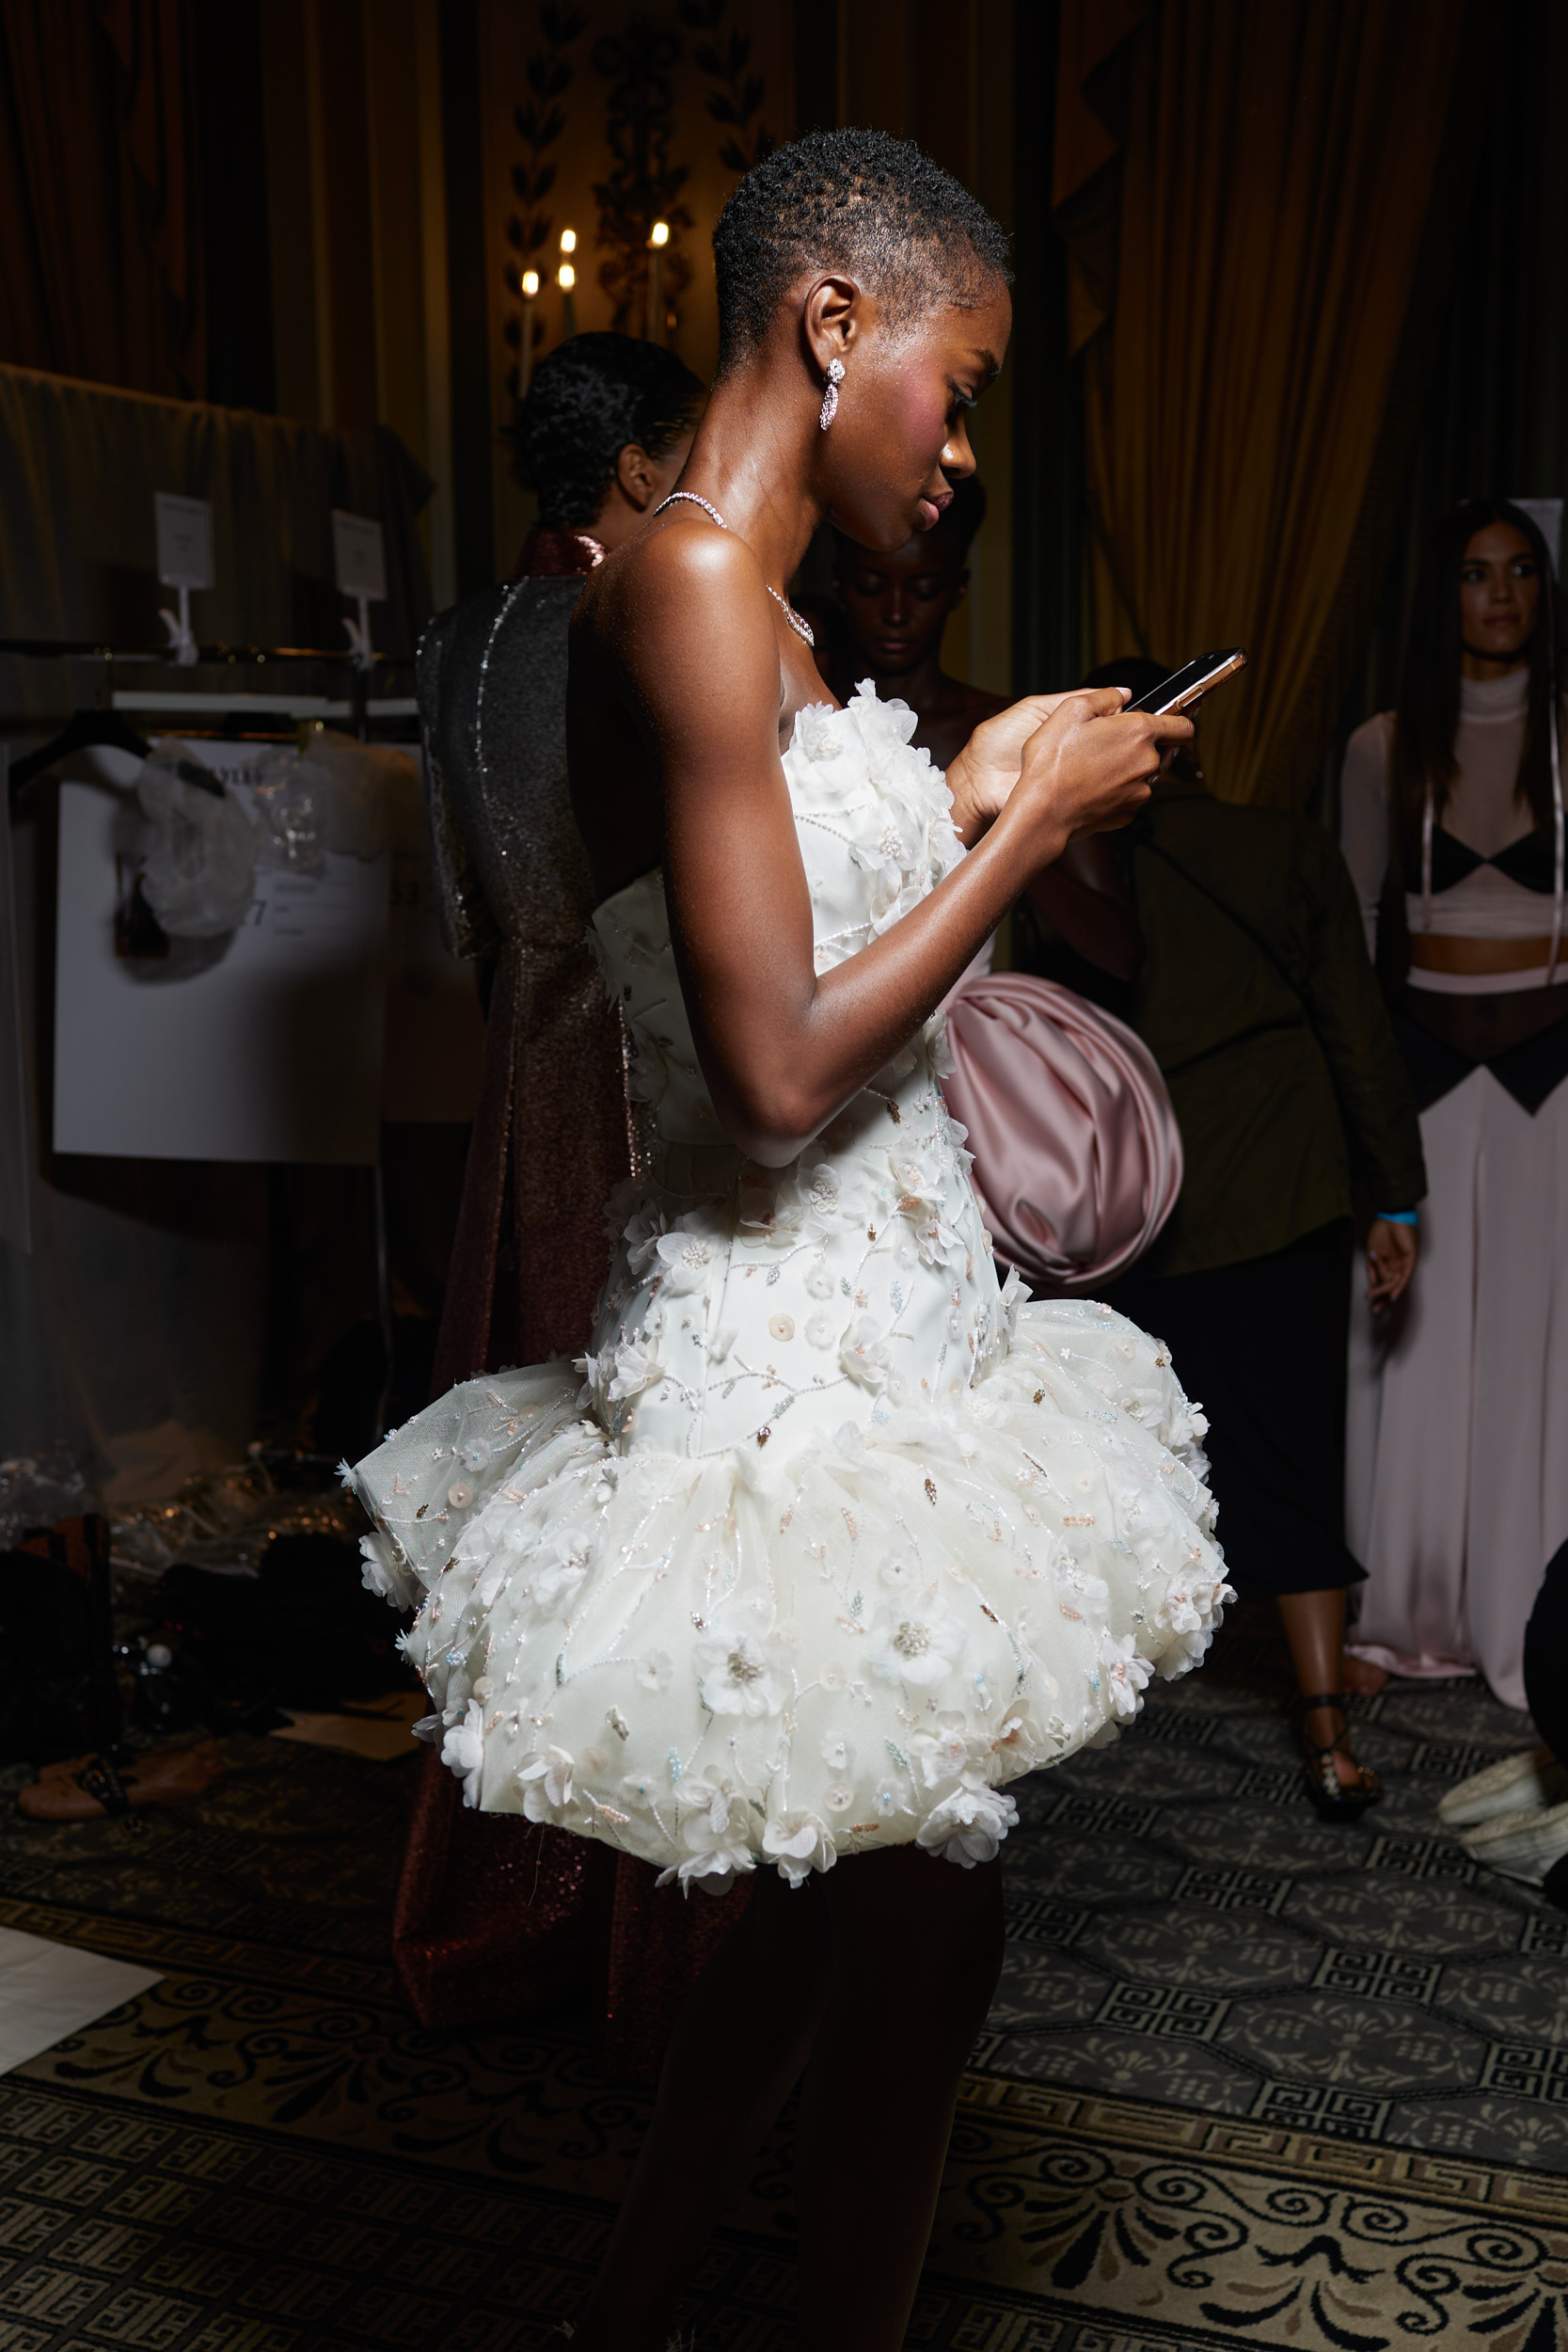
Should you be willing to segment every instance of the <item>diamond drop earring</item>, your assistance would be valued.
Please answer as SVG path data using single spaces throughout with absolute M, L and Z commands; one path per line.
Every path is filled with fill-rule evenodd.
M 835 358 L 828 362 L 826 372 L 829 380 L 824 395 L 819 417 L 819 428 L 825 432 L 832 421 L 837 410 L 839 397 L 838 387 L 844 378 L 846 371 L 842 362 Z

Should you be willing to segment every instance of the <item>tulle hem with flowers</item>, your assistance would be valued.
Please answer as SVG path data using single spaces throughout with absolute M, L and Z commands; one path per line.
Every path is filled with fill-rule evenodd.
M 1110 1311 L 1078 1301 L 1022 1306 L 1005 1359 L 969 1392 L 958 1416 L 896 1409 L 774 1466 L 741 1450 L 708 1460 L 616 1453 L 575 1372 L 557 1364 L 467 1383 L 423 1413 L 362 1466 L 354 1482 L 377 1528 L 366 1541 L 366 1583 L 419 1615 L 403 1644 L 434 1702 L 425 1725 L 472 1805 L 550 1822 L 642 1856 L 683 1885 L 721 1891 L 735 1874 L 769 1863 L 793 1883 L 856 1852 L 909 1842 L 966 1867 L 990 1859 L 1017 1816 L 1007 1783 L 1115 1733 L 1136 1714 L 1150 1677 L 1180 1676 L 1202 1659 L 1226 1598 L 1200 1448 L 1203 1428 L 1153 1341 Z
M 1102 1306 L 1030 1302 L 1016 1276 L 1000 1287 L 956 1128 L 942 1098 L 942 1025 L 928 1022 L 789 1168 L 758 1168 L 729 1146 L 707 1094 L 679 986 L 661 878 L 655 872 L 619 893 L 594 915 L 609 986 L 624 1013 L 659 1145 L 652 1174 L 609 1204 L 613 1259 L 586 1358 L 468 1382 L 428 1408 L 349 1475 L 372 1518 L 366 1581 L 417 1615 L 403 1643 L 433 1702 L 425 1724 L 471 1804 L 561 1826 L 643 1857 L 689 1891 L 768 1865 L 795 1884 L 853 1854 L 911 1842 L 965 1867 L 991 1859 L 1017 1814 L 1007 1785 L 1130 1721 L 1151 1677 L 1181 1674 L 1201 1659 L 1226 1597 L 1196 1413 L 1159 1344 Z M 784 763 L 812 908 L 817 970 L 844 961 L 909 912 L 961 860 L 943 778 L 909 743 L 913 713 L 862 688 L 848 708 L 802 711 Z

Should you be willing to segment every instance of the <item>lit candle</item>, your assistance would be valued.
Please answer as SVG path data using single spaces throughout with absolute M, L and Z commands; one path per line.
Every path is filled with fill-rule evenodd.
M 558 270 L 558 281 L 562 296 L 562 340 L 570 340 L 577 333 L 574 294 L 576 278 L 575 266 L 569 258 L 577 248 L 576 230 L 568 226 L 561 231 L 560 249 L 562 259 Z
M 669 224 L 661 219 L 654 222 L 648 237 L 649 260 L 647 304 L 647 339 L 663 345 L 665 324 L 662 287 L 662 255 L 670 235 Z
M 533 305 L 540 287 L 539 271 L 530 268 L 522 274 L 521 285 L 523 299 L 522 328 L 522 347 L 519 372 L 521 391 L 526 394 L 531 378 L 533 340 Z

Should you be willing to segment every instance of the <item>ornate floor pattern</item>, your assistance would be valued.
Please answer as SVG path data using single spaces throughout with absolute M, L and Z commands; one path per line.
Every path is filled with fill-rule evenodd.
M 1352 1708 L 1356 1753 L 1383 1776 L 1386 1797 L 1354 1827 L 1323 1823 L 1307 1802 L 1283 1708 L 1291 1677 L 1272 1616 L 1238 1612 L 1202 1672 L 1158 1690 L 1128 1736 L 1029 1782 L 1020 1806 L 1028 1834 L 1008 1841 L 1008 1967 L 976 2062 L 988 2071 L 1446 2155 L 1568 2171 L 1568 1914 L 1474 1864 L 1442 1831 L 1435 1808 L 1447 1788 L 1533 1738 L 1529 1719 L 1497 1703 L 1478 1680 L 1397 1685 Z
M 1032 1787 L 1009 1868 L 1012 1941 L 1002 1994 L 965 2090 L 911 2352 L 1158 2352 L 1268 2344 L 1323 2352 L 1568 2352 L 1568 2121 L 1562 1919 L 1522 1891 L 1478 1879 L 1438 1834 L 1433 1805 L 1447 1782 L 1529 1735 L 1473 1686 L 1402 1687 L 1363 1711 L 1362 1748 L 1389 1778 L 1389 1801 L 1361 1832 L 1326 1831 L 1292 1792 L 1271 1641 L 1242 1625 L 1205 1675 L 1162 1692 L 1133 1737 Z M 422 2033 L 406 2016 L 384 1961 L 404 1791 L 402 1771 L 263 1740 L 233 1742 L 234 1770 L 187 1813 L 69 1832 L 0 1820 L 0 1923 L 158 1966 L 160 1984 L 0 2081 L 0 2352 L 314 2352 L 315 2346 L 541 2352 L 581 2298 L 647 2111 L 648 2092 L 600 2079 L 574 2018 L 457 2036 Z M 710 2250 L 686 2315 L 699 2352 L 795 2352 L 787 2120 Z

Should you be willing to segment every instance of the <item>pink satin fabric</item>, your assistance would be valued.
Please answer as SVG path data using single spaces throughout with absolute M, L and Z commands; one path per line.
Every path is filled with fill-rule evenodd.
M 1035 1289 L 1054 1295 L 1081 1293 L 1109 1281 L 1148 1250 L 1175 1206 L 1184 1174 L 1180 1140 L 1173 1107 L 1153 1057 L 1127 1025 L 1059 985 L 1024 974 L 971 971 L 945 1004 L 953 1072 L 942 1084 L 950 1112 L 967 1130 L 975 1186 L 999 1259 L 1015 1267 Z

